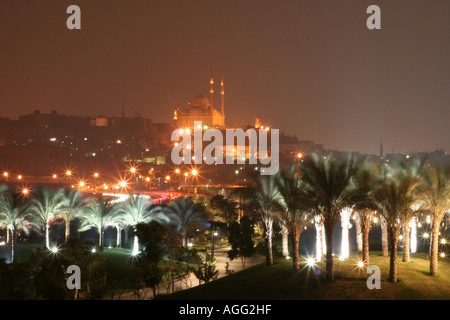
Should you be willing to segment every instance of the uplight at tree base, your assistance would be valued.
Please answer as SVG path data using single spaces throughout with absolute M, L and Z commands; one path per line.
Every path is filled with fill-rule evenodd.
M 315 259 L 311 257 L 307 258 L 306 262 L 309 267 L 314 267 L 315 265 Z

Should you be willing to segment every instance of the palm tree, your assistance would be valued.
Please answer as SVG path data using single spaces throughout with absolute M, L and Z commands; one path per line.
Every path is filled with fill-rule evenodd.
M 279 206 L 275 199 L 280 198 L 280 193 L 276 183 L 276 175 L 260 175 L 256 181 L 256 186 L 251 193 L 251 201 L 254 206 L 256 211 L 264 226 L 264 237 L 266 248 L 266 266 L 273 266 L 273 250 L 272 246 L 273 230 L 273 224 L 279 210 Z
M 281 222 L 286 228 L 292 241 L 293 263 L 293 268 L 296 272 L 300 269 L 299 258 L 299 244 L 301 234 L 313 217 L 313 213 L 311 209 L 312 205 L 309 204 L 303 181 L 299 177 L 299 172 L 295 172 L 297 168 L 293 167 L 289 170 L 280 172 L 277 180 L 277 184 L 279 191 L 279 195 L 275 199 L 283 210 L 278 211 Z
M 70 189 L 72 190 L 66 191 L 65 196 L 67 200 L 67 204 L 63 211 L 58 215 L 65 220 L 65 242 L 66 244 L 70 236 L 70 222 L 77 218 L 79 212 L 89 203 L 90 199 L 84 196 L 83 192 L 75 189 Z
M 321 262 L 323 258 L 323 257 L 326 253 L 326 247 L 324 229 L 323 221 L 323 217 L 321 214 L 317 214 L 313 217 L 316 231 L 316 260 L 317 262 Z
M 389 255 L 388 244 L 388 230 L 387 223 L 383 216 L 381 214 L 380 219 L 381 236 L 382 246 L 382 256 L 386 257 Z
M 431 252 L 430 257 L 430 275 L 434 276 L 437 275 L 438 267 L 438 254 L 439 238 L 438 240 L 441 225 L 446 213 L 450 208 L 450 168 L 441 168 L 432 166 L 428 164 L 422 168 L 421 174 L 424 180 L 423 190 L 422 194 L 425 207 L 430 213 L 432 220 Z
M 105 228 L 114 225 L 116 218 L 114 210 L 115 207 L 108 201 L 101 196 L 99 196 L 97 200 L 93 200 L 90 204 L 84 207 L 79 212 L 79 217 L 81 221 L 81 225 L 78 230 L 81 232 L 86 231 L 92 228 L 97 229 L 99 236 L 99 242 L 98 244 L 101 249 L 103 246 L 103 236 Z
M 353 210 L 357 213 L 358 222 L 361 228 L 362 240 L 362 259 L 366 267 L 369 266 L 369 234 L 376 212 L 377 207 L 374 198 L 374 192 L 379 178 L 380 170 L 377 164 L 372 161 L 366 161 L 365 164 L 358 168 L 352 180 L 351 187 L 353 191 L 352 194 L 352 201 L 354 204 Z
M 116 228 L 116 247 L 121 247 L 122 245 L 122 231 L 124 228 L 124 226 L 122 222 L 120 221 L 115 221 L 112 226 L 115 228 Z M 115 219 L 113 220 L 117 220 L 119 219 Z
M 369 254 L 370 250 L 369 245 L 369 234 L 372 226 L 372 222 L 375 216 L 376 211 L 369 208 L 365 208 L 357 211 L 361 227 L 362 237 L 362 261 L 364 262 L 364 266 L 367 267 L 370 265 L 370 256 Z
M 362 252 L 363 250 L 363 235 L 361 226 L 361 222 L 358 214 L 357 214 L 353 216 L 355 224 L 356 236 L 357 252 Z
M 49 232 L 50 223 L 58 214 L 62 213 L 67 205 L 67 200 L 65 196 L 65 192 L 63 188 L 60 188 L 55 190 L 45 187 L 39 189 L 34 197 L 32 198 L 30 206 L 28 209 L 33 216 L 33 218 L 41 227 L 45 229 L 45 242 L 47 249 L 50 249 Z
M 136 225 L 140 223 L 148 223 L 152 221 L 169 223 L 169 218 L 162 212 L 161 207 L 157 206 L 150 209 L 153 203 L 153 201 L 141 195 L 134 195 L 130 193 L 127 199 L 123 202 L 119 203 L 115 209 L 116 211 L 118 221 L 135 229 Z M 139 251 L 139 246 L 138 239 L 137 235 L 134 235 L 133 255 L 137 255 Z
M 349 154 L 342 158 L 339 158 L 333 154 L 323 157 L 316 154 L 312 154 L 304 159 L 301 165 L 301 177 L 305 184 L 309 198 L 314 204 L 315 209 L 323 215 L 326 241 L 326 280 L 334 280 L 333 263 L 333 231 L 342 210 L 353 205 L 351 201 L 350 182 L 358 166 L 361 166 L 360 162 L 356 157 Z
M 417 192 L 420 185 L 421 181 L 417 176 L 412 175 L 410 170 L 406 170 L 400 166 L 394 164 L 395 167 L 387 167 L 383 175 L 375 194 L 376 201 L 381 213 L 386 221 L 390 238 L 391 249 L 390 260 L 389 282 L 397 282 L 397 250 L 401 227 L 405 222 L 410 220 L 410 216 L 414 212 L 412 208 L 417 201 Z
M 26 205 L 22 199 L 19 199 L 18 195 L 7 192 L 3 192 L 0 197 L 0 226 L 6 227 L 8 233 L 11 232 L 11 262 L 17 262 L 16 247 L 17 233 L 21 230 L 28 234 L 30 229 L 34 226 L 34 224 L 30 216 L 27 214 Z
M 201 203 L 195 203 L 192 197 L 183 198 L 185 197 L 180 197 L 175 199 L 171 202 L 169 206 L 163 208 L 163 213 L 170 219 L 170 223 L 174 224 L 176 228 L 176 232 L 182 236 L 182 242 L 183 246 L 187 246 L 188 240 L 188 235 L 189 231 L 197 229 L 200 226 L 201 222 L 205 220 L 205 209 Z
M 0 187 L 0 196 L 1 196 L 7 192 L 8 190 L 8 186 L 5 184 L 1 184 Z M 6 227 L 5 226 L 6 232 L 6 243 L 9 243 L 9 229 Z
M 350 251 L 349 235 L 350 221 L 351 216 L 353 212 L 352 208 L 348 207 L 342 209 L 340 213 L 341 227 L 342 230 L 341 235 L 341 246 L 340 259 L 345 259 L 349 257 Z

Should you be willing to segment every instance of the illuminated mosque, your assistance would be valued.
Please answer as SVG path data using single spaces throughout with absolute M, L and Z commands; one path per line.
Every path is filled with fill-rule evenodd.
M 210 79 L 210 97 L 209 99 L 203 95 L 199 94 L 189 101 L 183 109 L 177 108 L 174 112 L 173 120 L 177 127 L 194 127 L 194 121 L 201 121 L 203 125 L 215 128 L 225 128 L 224 97 L 225 93 L 223 75 L 220 84 L 220 111 L 214 107 L 214 80 L 212 76 Z

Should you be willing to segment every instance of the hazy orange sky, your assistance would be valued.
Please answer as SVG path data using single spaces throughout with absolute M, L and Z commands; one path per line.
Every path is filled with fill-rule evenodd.
M 169 122 L 175 108 L 183 106 L 199 92 L 207 96 L 211 71 L 218 83 L 223 72 L 225 80 L 225 107 L 227 124 L 252 124 L 256 115 L 279 131 L 323 144 L 326 149 L 348 150 L 377 154 L 382 140 L 386 152 L 431 151 L 439 147 L 450 151 L 450 0 L 371 1 L 231 0 L 138 0 L 41 1 L 1 0 L 0 5 L 0 116 L 15 119 L 36 109 L 46 112 L 57 110 L 60 114 L 99 116 L 119 116 L 123 104 L 127 116 L 141 115 L 157 122 Z M 81 30 L 68 30 L 66 26 L 66 7 L 76 3 L 81 9 Z M 368 30 L 366 8 L 374 3 L 381 8 L 381 30 Z

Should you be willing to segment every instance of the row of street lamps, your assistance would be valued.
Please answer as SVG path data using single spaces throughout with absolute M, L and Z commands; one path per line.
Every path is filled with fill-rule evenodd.
M 195 187 L 196 189 L 197 185 L 199 173 L 198 169 L 194 168 L 189 170 L 182 173 L 181 169 L 175 168 L 174 174 L 178 176 L 178 184 L 180 184 L 180 178 L 183 173 L 185 180 L 185 184 L 187 185 L 189 177 L 194 177 Z M 139 179 L 144 179 L 148 187 L 152 179 L 148 175 L 144 178 L 138 174 L 138 170 L 136 166 L 130 166 L 127 172 L 132 175 L 134 182 L 134 191 L 138 191 L 139 187 Z M 113 188 L 120 189 L 128 189 L 129 180 L 125 178 L 121 178 L 115 185 Z M 73 185 L 72 187 L 77 187 L 81 189 L 90 188 L 87 179 L 80 178 L 77 182 L 77 186 Z M 66 178 L 69 185 L 74 177 L 74 171 L 71 169 L 64 170 L 64 175 Z M 11 180 L 12 176 L 10 172 L 5 170 L 3 171 L 1 176 L 3 180 L 7 182 Z M 23 183 L 25 179 L 22 174 L 15 175 L 15 179 L 18 183 L 19 182 Z M 92 173 L 92 177 L 98 182 L 101 176 L 100 172 L 96 171 Z M 57 173 L 53 173 L 51 176 L 52 181 L 57 182 L 59 177 Z M 169 183 L 171 180 L 171 175 L 167 175 L 163 178 L 165 183 Z M 102 188 L 107 191 L 110 187 L 104 182 Z M 149 170 L 150 175 L 154 174 L 153 173 L 153 168 Z M 158 183 L 160 183 L 161 178 L 158 178 Z M 189 185 L 187 190 L 189 193 Z

